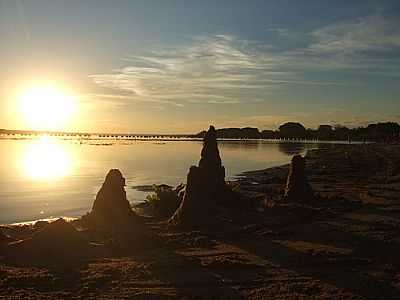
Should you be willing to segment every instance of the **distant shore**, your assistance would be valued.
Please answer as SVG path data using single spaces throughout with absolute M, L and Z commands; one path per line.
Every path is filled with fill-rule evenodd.
M 264 130 L 253 127 L 245 127 L 221 128 L 217 129 L 217 137 L 228 139 L 269 139 L 292 140 L 310 140 L 333 141 L 362 141 L 399 142 L 400 138 L 400 125 L 395 122 L 385 122 L 371 123 L 364 127 L 357 127 L 351 128 L 338 124 L 334 126 L 326 124 L 319 125 L 316 129 L 310 128 L 306 128 L 303 124 L 296 122 L 287 122 L 280 125 L 277 130 L 265 129 Z M 198 133 L 111 133 L 62 131 L 41 130 L 16 130 L 0 129 L 0 136 L 20 136 L 24 137 L 45 135 L 63 137 L 72 137 L 82 139 L 105 138 L 128 139 L 158 139 L 162 140 L 201 139 L 205 136 L 205 130 Z

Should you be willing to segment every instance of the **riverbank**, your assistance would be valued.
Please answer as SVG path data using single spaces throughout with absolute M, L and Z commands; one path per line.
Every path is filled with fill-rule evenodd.
M 130 243 L 127 248 L 117 250 L 104 243 L 102 250 L 67 265 L 44 265 L 36 263 L 11 262 L 0 258 L 0 298 L 80 299 L 255 299 L 398 299 L 400 295 L 400 198 L 400 145 L 333 145 L 307 152 L 306 171 L 311 185 L 318 196 L 316 201 L 305 203 L 282 203 L 280 200 L 288 171 L 288 165 L 257 171 L 246 172 L 233 186 L 248 201 L 256 204 L 255 209 L 222 216 L 217 227 L 199 231 L 176 231 L 168 230 L 163 219 L 147 215 L 140 215 L 146 234 Z M 28 226 L 23 228 L 3 227 L 4 232 L 15 239 L 26 238 L 46 224 L 40 224 L 36 227 Z

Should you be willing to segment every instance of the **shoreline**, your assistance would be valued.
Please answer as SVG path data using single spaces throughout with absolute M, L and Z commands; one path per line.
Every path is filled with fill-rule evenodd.
M 228 183 L 234 186 L 238 186 L 240 190 L 246 194 L 246 197 L 254 198 L 254 192 L 267 188 L 273 188 L 272 194 L 281 194 L 284 185 L 286 181 L 286 177 L 289 171 L 290 163 L 285 163 L 276 166 L 253 170 L 244 171 L 236 175 L 232 176 L 233 180 L 227 180 Z M 342 151 L 344 146 L 350 148 L 366 146 L 368 147 L 387 148 L 400 147 L 398 144 L 389 144 L 389 145 L 370 143 L 340 144 L 330 143 L 326 143 L 325 147 L 307 150 L 304 155 L 307 161 L 306 171 L 310 180 L 311 184 L 315 184 L 314 179 L 321 175 L 322 170 L 314 160 L 327 160 L 323 153 L 324 151 L 334 150 L 334 148 L 326 147 L 326 145 L 335 146 L 337 152 Z M 49 217 L 30 220 L 11 222 L 13 223 L 1 223 L 0 227 L 15 226 L 33 225 L 37 222 L 45 221 L 46 222 L 51 222 L 61 218 L 71 221 L 78 220 L 81 216 L 49 216 Z M 174 188 L 174 186 L 161 183 L 160 184 L 135 185 L 127 187 L 141 192 L 150 193 L 154 192 L 154 186 L 162 186 Z M 147 201 L 144 198 L 141 202 L 131 203 L 132 208 L 139 207 Z M 326 191 L 317 185 L 316 193 L 325 193 Z M 316 181 L 326 180 L 326 178 L 320 178 Z
M 290 162 L 263 169 L 250 170 L 241 172 L 236 175 L 232 176 L 233 179 L 226 181 L 236 185 L 237 183 L 243 186 L 243 182 L 250 178 L 259 177 L 261 174 L 266 173 L 270 174 L 272 176 L 278 176 L 282 177 L 287 175 L 282 175 L 283 170 L 287 174 L 289 168 Z M 80 215 L 74 216 L 65 216 L 61 215 L 59 216 L 51 216 L 44 218 L 33 219 L 27 220 L 21 220 L 9 223 L 1 223 L 0 227 L 9 226 L 15 226 L 32 225 L 36 222 L 41 221 L 53 221 L 62 218 L 70 220 L 80 219 Z M 173 188 L 173 186 L 162 183 L 158 184 L 134 185 L 127 187 L 127 188 L 136 190 L 140 192 L 149 193 L 155 192 L 154 191 L 153 185 L 160 186 L 168 186 Z M 327 146 L 327 145 L 332 146 L 336 145 L 340 147 L 341 146 L 355 146 L 357 147 L 363 145 L 372 145 L 375 143 L 361 143 L 363 142 L 347 144 L 344 140 L 343 143 L 338 144 L 334 141 L 327 141 L 319 144 Z M 132 208 L 140 206 L 147 201 L 144 199 L 139 202 L 131 203 Z M 313 152 L 319 149 L 312 149 L 306 151 L 306 157 L 308 152 Z M 292 143 L 299 143 L 296 141 L 282 141 L 283 143 L 287 142 Z M 309 141 L 309 143 L 313 143 L 315 141 Z
M 54 221 L 61 218 L 72 221 L 80 218 L 80 216 L 65 216 L 61 215 L 56 217 L 50 215 L 49 217 L 22 221 L 22 220 L 9 223 L 0 223 L 0 227 L 11 226 L 16 226 L 33 225 L 37 222 L 43 221 L 48 222 Z M 284 164 L 264 169 L 257 170 L 245 171 L 233 176 L 232 180 L 226 181 L 234 184 L 239 182 L 246 177 L 246 174 L 251 174 L 263 171 L 267 171 L 272 170 L 276 168 L 282 168 L 290 166 L 288 163 L 284 163 Z M 153 186 L 164 186 L 168 187 L 173 188 L 173 186 L 162 183 L 158 184 L 134 185 L 126 188 L 134 189 L 140 192 L 149 193 L 155 192 Z M 131 203 L 133 209 L 138 206 L 140 206 L 147 201 L 144 199 L 139 202 Z
M 96 243 L 97 254 L 72 264 L 52 266 L 8 262 L 0 257 L 0 298 L 12 294 L 17 298 L 80 299 L 111 298 L 126 299 L 210 299 L 306 299 L 399 299 L 400 295 L 400 172 L 400 145 L 368 145 L 360 147 L 343 146 L 311 150 L 306 157 L 306 175 L 319 199 L 309 202 L 284 202 L 280 201 L 288 170 L 288 165 L 253 171 L 244 172 L 245 176 L 236 182 L 234 188 L 250 202 L 268 200 L 268 204 L 263 211 L 255 209 L 246 209 L 223 215 L 215 227 L 198 230 L 173 230 L 166 227 L 165 218 L 148 215 L 139 215 L 143 226 L 143 236 L 130 239 L 127 248 L 122 249 Z M 29 236 L 32 232 L 28 229 L 18 234 L 23 237 Z M 39 224 L 34 232 L 46 224 Z M 93 233 L 82 231 L 89 237 Z M 78 228 L 80 222 L 72 221 Z
M 366 144 L 355 147 L 351 145 L 338 145 L 334 147 L 326 147 L 309 150 L 306 155 L 306 174 L 310 183 L 316 192 L 322 195 L 339 194 L 346 194 L 353 193 L 355 190 L 366 193 L 371 186 L 375 190 L 380 188 L 390 194 L 390 190 L 397 189 L 393 186 L 399 184 L 400 178 L 400 169 L 398 166 L 400 162 L 400 144 Z M 243 172 L 242 177 L 239 181 L 244 188 L 251 181 L 256 182 L 262 186 L 273 187 L 276 183 L 285 184 L 290 164 L 285 164 L 279 166 L 270 168 Z M 355 198 L 360 197 L 355 194 Z M 380 187 L 375 186 L 379 183 Z

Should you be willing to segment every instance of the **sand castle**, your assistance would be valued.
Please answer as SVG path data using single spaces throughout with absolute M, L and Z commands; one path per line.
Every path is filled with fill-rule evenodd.
M 125 179 L 122 174 L 118 169 L 111 169 L 106 176 L 105 180 L 96 196 L 94 203 L 92 208 L 91 215 L 101 218 L 105 220 L 117 220 L 123 218 L 131 217 L 134 213 L 126 196 L 125 185 Z
M 170 225 L 196 226 L 212 222 L 216 214 L 216 205 L 219 198 L 222 197 L 226 190 L 225 175 L 225 169 L 222 164 L 217 144 L 217 135 L 214 127 L 211 125 L 203 140 L 203 147 L 201 153 L 201 158 L 199 162 L 199 166 L 191 166 L 189 170 L 185 192 L 181 204 L 169 221 Z
M 225 169 L 222 165 L 217 143 L 217 134 L 214 126 L 211 125 L 204 138 L 203 145 L 201 152 L 201 157 L 199 163 L 199 168 L 203 170 L 206 176 L 210 182 L 210 187 L 215 188 L 216 193 L 225 187 Z
M 300 155 L 295 155 L 292 159 L 290 168 L 286 184 L 285 191 L 283 199 L 286 201 L 291 201 L 298 202 L 305 201 L 313 199 L 314 194 L 312 189 L 307 179 L 305 172 L 305 158 Z
M 125 179 L 122 174 L 118 169 L 111 169 L 107 174 L 101 187 L 97 194 L 90 213 L 82 218 L 87 221 L 91 228 L 99 231 L 115 233 L 119 232 L 120 233 L 130 231 L 134 229 L 132 225 L 136 224 L 138 219 L 136 214 L 132 209 L 128 200 L 127 200 L 125 188 Z

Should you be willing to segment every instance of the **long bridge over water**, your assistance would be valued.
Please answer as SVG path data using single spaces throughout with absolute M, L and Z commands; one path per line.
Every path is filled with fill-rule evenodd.
M 76 132 L 50 131 L 43 131 L 21 130 L 12 130 L 0 129 L 0 136 L 7 137 L 26 137 L 45 136 L 78 138 L 87 139 L 105 138 L 126 139 L 191 139 L 200 138 L 196 135 L 192 134 L 165 134 L 127 133 L 98 133 Z

